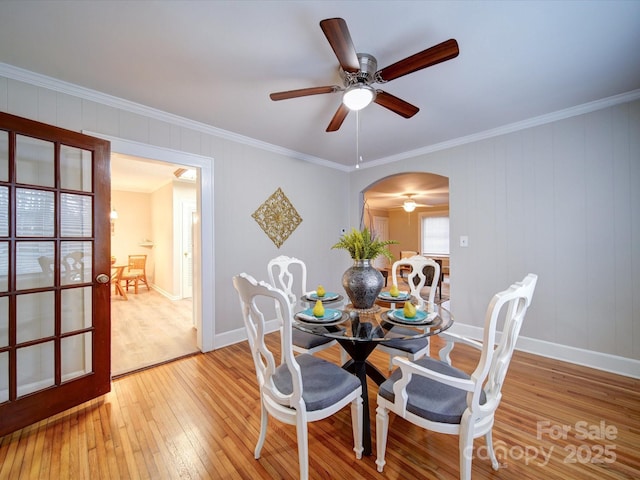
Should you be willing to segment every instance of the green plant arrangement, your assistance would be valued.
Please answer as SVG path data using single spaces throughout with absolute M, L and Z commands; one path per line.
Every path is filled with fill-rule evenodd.
M 352 228 L 351 232 L 344 234 L 336 244 L 332 246 L 332 249 L 344 249 L 348 251 L 353 260 L 372 260 L 381 255 L 385 256 L 391 263 L 394 258 L 387 246 L 400 243 L 398 241 L 392 240 L 381 241 L 373 237 L 370 232 L 366 227 L 362 231 Z

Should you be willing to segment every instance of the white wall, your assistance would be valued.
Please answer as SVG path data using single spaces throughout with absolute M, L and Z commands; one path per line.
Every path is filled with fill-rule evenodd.
M 153 250 L 140 246 L 142 239 L 152 239 L 151 210 L 151 202 L 150 195 L 145 193 L 113 190 L 111 194 L 111 205 L 118 213 L 118 218 L 114 223 L 114 232 L 111 236 L 111 255 L 116 257 L 116 263 L 126 265 L 128 261 L 128 255 L 135 254 L 148 254 L 146 270 L 149 283 L 154 284 L 154 269 Z
M 538 273 L 539 279 L 533 302 L 521 333 L 525 338 L 518 344 L 559 357 L 567 355 L 582 364 L 596 359 L 606 370 L 608 361 L 628 368 L 630 373 L 640 377 L 640 242 L 640 101 L 633 101 L 593 112 L 373 168 L 363 168 L 350 174 L 350 202 L 352 215 L 356 215 L 360 192 L 373 182 L 391 174 L 420 171 L 446 175 L 450 182 L 451 255 L 451 308 L 458 323 L 480 328 L 491 296 L 531 272 Z M 469 235 L 469 248 L 459 248 L 459 235 Z
M 2 111 L 77 131 L 87 130 L 147 144 L 215 158 L 214 168 L 215 306 L 215 333 L 230 340 L 242 334 L 242 322 L 230 277 L 243 271 L 265 280 L 267 260 L 281 253 L 302 258 L 308 263 L 310 285 L 321 283 L 332 289 L 338 287 L 343 270 L 350 264 L 347 253 L 329 249 L 339 236 L 340 228 L 358 224 L 361 191 L 368 185 L 390 174 L 420 171 L 441 174 L 450 178 L 451 252 L 451 305 L 458 325 L 477 332 L 491 295 L 533 271 L 540 276 L 533 304 L 525 324 L 519 345 L 555 356 L 608 369 L 612 363 L 640 377 L 640 301 L 633 298 L 640 285 L 640 100 L 528 129 L 376 167 L 359 169 L 351 174 L 291 158 L 287 155 L 245 144 L 243 139 L 231 140 L 232 135 L 217 135 L 214 128 L 125 105 L 69 94 L 0 75 L 0 107 Z M 280 186 L 303 218 L 300 226 L 280 249 L 276 248 L 250 215 Z M 460 248 L 455 240 L 461 235 L 469 235 L 469 248 Z
M 267 279 L 266 265 L 269 259 L 282 254 L 299 257 L 307 262 L 310 286 L 321 282 L 329 288 L 338 288 L 343 271 L 350 264 L 347 253 L 329 249 L 338 239 L 340 228 L 348 226 L 348 176 L 342 171 L 291 158 L 287 155 L 244 144 L 244 138 L 221 132 L 219 136 L 215 128 L 153 110 L 65 84 L 58 87 L 57 81 L 20 71 L 20 81 L 0 72 L 0 110 L 12 114 L 75 131 L 88 131 L 150 145 L 214 158 L 214 249 L 215 292 L 214 321 L 217 347 L 238 339 L 245 333 L 236 295 L 231 282 L 232 276 L 245 271 L 260 279 Z M 250 215 L 278 188 L 282 189 L 302 217 L 303 221 L 281 248 L 276 248 Z M 154 246 L 154 256 L 160 254 Z
M 173 192 L 172 183 L 167 183 L 150 194 L 151 206 L 152 242 L 154 243 L 153 250 L 154 257 L 158 259 L 155 263 L 154 287 L 158 289 L 170 299 L 177 295 L 174 286 L 174 269 L 172 260 L 173 256 L 175 239 L 173 233 L 174 214 L 173 207 Z
M 215 212 L 216 226 L 216 277 L 218 284 L 217 292 L 219 301 L 217 324 L 218 331 L 229 330 L 238 326 L 239 316 L 238 300 L 231 283 L 231 276 L 244 271 L 260 279 L 268 280 L 266 265 L 268 260 L 279 255 L 293 256 L 303 259 L 307 265 L 309 287 L 322 283 L 327 288 L 342 291 L 341 275 L 351 262 L 347 253 L 330 248 L 339 240 L 341 226 L 348 226 L 348 177 L 344 172 L 319 166 L 223 140 L 215 159 L 222 157 L 228 160 L 216 164 L 215 188 L 216 196 Z M 280 249 L 274 245 L 250 215 L 276 191 L 279 186 L 304 220 Z

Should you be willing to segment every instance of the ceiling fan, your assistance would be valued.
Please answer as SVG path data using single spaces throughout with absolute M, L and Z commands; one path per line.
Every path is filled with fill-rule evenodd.
M 373 55 L 356 52 L 345 20 L 341 18 L 331 18 L 320 21 L 320 25 L 338 60 L 344 86 L 321 86 L 271 93 L 270 98 L 275 101 L 312 95 L 343 92 L 343 99 L 327 128 L 326 132 L 333 132 L 339 129 L 350 110 L 359 110 L 373 102 L 409 119 L 418 112 L 419 108 L 389 93 L 372 87 L 373 83 L 384 83 L 425 68 L 457 57 L 459 53 L 458 45 L 455 39 L 450 39 L 406 58 L 377 71 L 377 61 Z

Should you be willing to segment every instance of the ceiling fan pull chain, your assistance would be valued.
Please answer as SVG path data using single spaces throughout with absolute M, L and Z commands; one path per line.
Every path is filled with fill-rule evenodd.
M 356 109 L 356 164 L 355 168 L 359 170 L 361 158 L 359 151 L 359 138 L 360 126 L 359 117 L 360 111 Z

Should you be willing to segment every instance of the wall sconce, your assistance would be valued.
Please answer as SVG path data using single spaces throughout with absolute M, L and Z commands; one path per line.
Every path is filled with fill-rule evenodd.
M 118 218 L 118 214 L 117 212 L 113 207 L 112 209 L 109 216 L 110 219 L 111 233 L 113 236 L 115 233 L 115 220 L 119 219 Z

